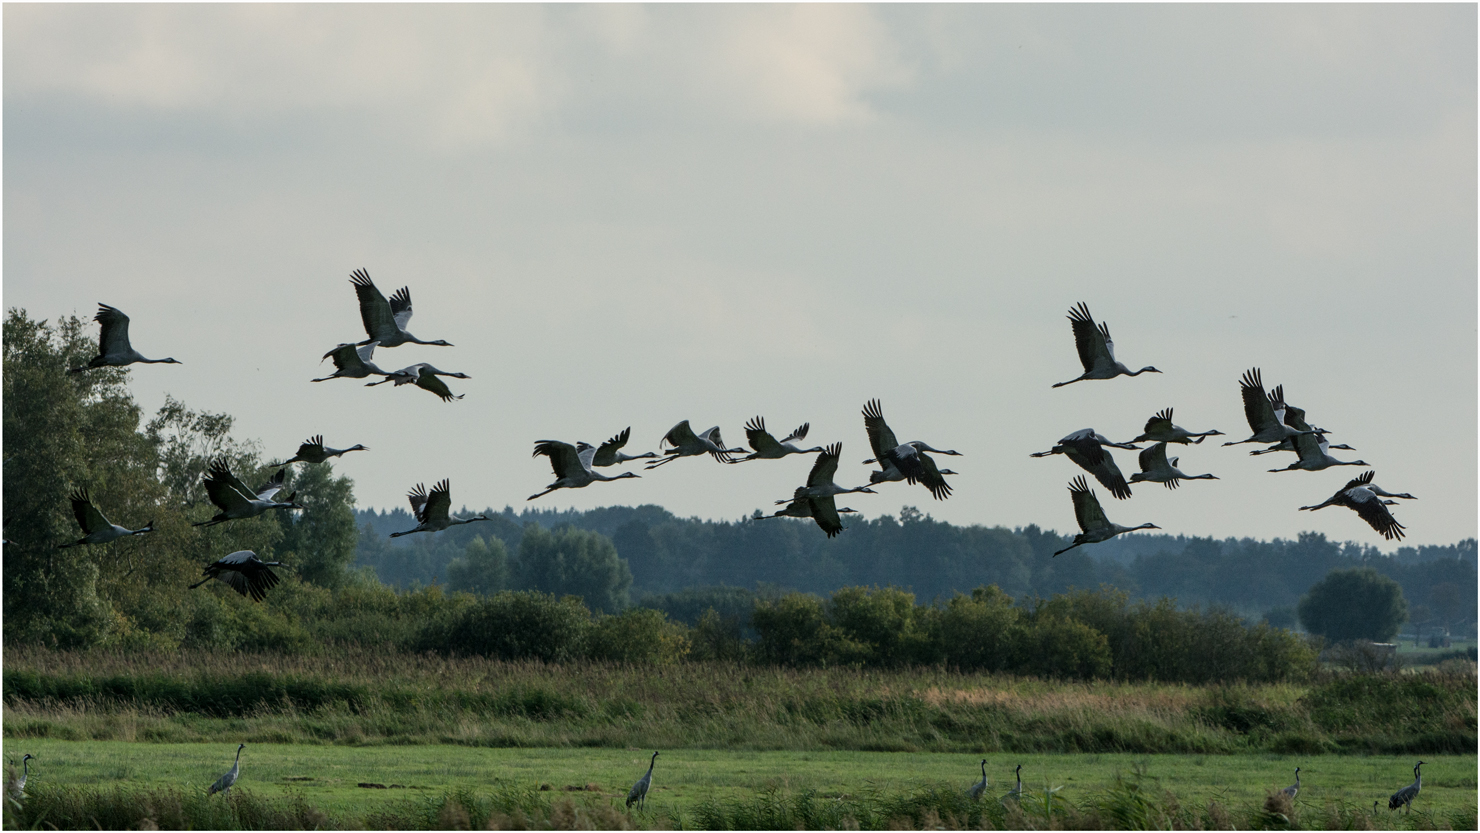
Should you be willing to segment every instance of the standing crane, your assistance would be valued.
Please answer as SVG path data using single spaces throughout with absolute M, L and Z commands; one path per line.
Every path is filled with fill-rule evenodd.
M 1075 536 L 1071 545 L 1054 553 L 1054 557 L 1084 544 L 1100 543 L 1122 533 L 1144 529 L 1160 529 L 1152 523 L 1145 523 L 1135 527 L 1125 527 L 1108 521 L 1095 495 L 1088 487 L 1084 478 L 1081 474 L 1070 485 L 1071 497 L 1073 501 L 1077 521 L 1083 532 Z
M 757 416 L 745 424 L 747 441 L 755 452 L 742 458 L 730 460 L 731 464 L 759 459 L 778 459 L 792 454 L 821 453 L 824 449 L 820 447 L 805 449 L 798 447 L 795 443 L 805 438 L 809 430 L 810 423 L 805 423 L 779 442 L 766 430 L 763 417 Z
M 547 456 L 558 479 L 543 491 L 531 496 L 526 500 L 532 500 L 561 488 L 582 488 L 594 482 L 641 477 L 631 471 L 614 476 L 608 476 L 594 471 L 591 464 L 598 450 L 584 441 L 575 446 L 561 441 L 542 440 L 537 442 L 532 456 Z
M 262 562 L 253 551 L 243 550 L 228 554 L 206 567 L 203 573 L 205 578 L 186 589 L 194 589 L 214 578 L 221 581 L 242 595 L 250 597 L 255 602 L 263 602 L 267 591 L 278 584 L 280 580 L 270 567 L 279 566 L 288 567 L 281 562 Z
M 281 468 L 295 462 L 303 462 L 317 464 L 353 451 L 368 450 L 365 446 L 359 444 L 343 449 L 325 447 L 322 435 L 316 435 L 301 443 L 294 457 L 280 464 L 276 464 L 275 468 Z
M 817 458 L 804 486 L 797 487 L 791 500 L 806 498 L 829 498 L 848 493 L 864 493 L 877 494 L 867 486 L 848 488 L 838 486 L 834 481 L 841 453 L 841 443 L 836 443 L 827 447 Z M 788 504 L 790 500 L 777 500 L 776 505 Z
M 357 269 L 352 274 L 351 281 L 354 285 L 364 326 L 369 338 L 359 344 L 363 345 L 378 342 L 381 347 L 391 348 L 408 343 L 441 346 L 453 346 L 445 340 L 424 341 L 409 333 L 405 328 L 412 316 L 412 304 L 407 286 L 397 290 L 388 301 L 371 280 L 366 269 Z
M 245 743 L 241 743 L 238 748 L 235 761 L 231 769 L 221 776 L 208 790 L 208 796 L 220 792 L 225 793 L 230 790 L 237 780 L 240 772 L 240 755 Z
M 645 798 L 650 789 L 653 770 L 656 758 L 659 754 L 656 750 L 652 755 L 648 770 L 633 786 L 630 790 L 626 800 L 626 807 L 630 809 L 635 802 L 641 810 L 645 805 Z
M 23 801 L 26 797 L 24 789 L 28 779 L 28 761 L 35 757 L 27 752 L 22 759 L 23 768 L 23 772 L 21 776 L 10 784 L 10 797 L 17 801 Z
M 1167 441 L 1162 441 L 1141 451 L 1138 457 L 1138 461 L 1141 471 L 1133 474 L 1129 477 L 1130 482 L 1161 482 L 1169 489 L 1177 488 L 1179 481 L 1189 479 L 1219 479 L 1215 475 L 1207 474 L 1192 476 L 1186 475 L 1176 468 L 1179 458 L 1167 459 Z
M 1395 520 L 1386 506 L 1394 502 L 1382 500 L 1371 483 L 1376 473 L 1370 470 L 1351 480 L 1331 497 L 1317 505 L 1300 507 L 1300 510 L 1317 510 L 1333 505 L 1343 506 L 1353 510 L 1376 531 L 1380 533 L 1388 540 L 1402 540 L 1404 527 Z
M 391 375 L 373 363 L 372 358 L 378 342 L 373 341 L 363 345 L 344 343 L 338 345 L 323 356 L 320 361 L 332 358 L 336 371 L 329 376 L 310 380 L 314 382 L 320 382 L 335 378 L 365 378 L 372 375 L 387 376 Z
M 433 532 L 445 530 L 451 526 L 479 521 L 488 521 L 493 520 L 481 514 L 466 518 L 455 518 L 450 515 L 450 479 L 445 479 L 435 485 L 429 495 L 422 484 L 418 484 L 408 494 L 408 499 L 418 526 L 410 530 L 391 533 L 389 537 L 398 537 L 420 532 Z
M 1035 458 L 1044 457 L 1054 454 L 1063 454 L 1076 464 L 1092 475 L 1118 499 L 1125 499 L 1131 497 L 1131 491 L 1124 477 L 1110 454 L 1104 450 L 1105 446 L 1140 451 L 1140 447 L 1127 443 L 1114 443 L 1090 428 L 1085 428 L 1070 434 L 1062 439 L 1048 451 L 1029 454 Z
M 173 358 L 148 359 L 132 348 L 128 335 L 129 317 L 116 308 L 101 303 L 93 319 L 100 324 L 99 354 L 91 359 L 86 366 L 69 368 L 69 373 L 79 373 L 89 369 L 103 367 L 121 367 L 136 363 L 182 363 Z
M 1097 326 L 1086 305 L 1082 302 L 1070 309 L 1069 314 L 1078 354 L 1085 372 L 1080 376 L 1065 382 L 1056 383 L 1051 386 L 1056 388 L 1084 380 L 1101 379 L 1110 379 L 1120 375 L 1135 376 L 1148 372 L 1161 373 L 1157 368 L 1149 366 L 1133 372 L 1115 359 L 1113 341 L 1106 325 L 1102 322 Z
M 1370 465 L 1363 461 L 1340 461 L 1329 455 L 1325 438 L 1315 434 L 1302 434 L 1292 438 L 1298 459 L 1285 468 L 1269 470 L 1271 472 L 1302 470 L 1307 471 L 1319 471 L 1330 467 L 1344 465 L 1363 466 Z
M 1191 432 L 1172 423 L 1173 408 L 1166 408 L 1149 419 L 1145 425 L 1142 434 L 1131 441 L 1131 443 L 1150 442 L 1164 442 L 1186 444 L 1199 444 L 1209 436 L 1223 435 L 1222 431 L 1212 430 L 1201 432 Z
M 940 469 L 926 452 L 955 456 L 965 456 L 956 451 L 936 449 L 921 441 L 913 441 L 901 444 L 883 417 L 880 400 L 873 399 L 866 403 L 863 412 L 865 427 L 875 457 L 863 462 L 879 464 L 882 470 L 870 472 L 870 484 L 904 480 L 925 485 L 935 498 L 943 500 L 950 495 L 951 487 L 944 481 L 944 474 L 957 474 L 947 469 Z
M 727 463 L 731 461 L 730 455 L 744 453 L 743 448 L 727 449 L 720 435 L 720 428 L 716 426 L 696 435 L 690 426 L 687 419 L 672 427 L 659 444 L 664 456 L 648 464 L 645 468 L 650 470 L 671 462 L 676 459 L 710 453 L 718 462 Z M 672 447 L 663 449 L 664 444 Z
M 1421 788 L 1421 779 L 1420 768 L 1424 762 L 1420 761 L 1414 767 L 1415 779 L 1413 783 L 1393 794 L 1389 800 L 1389 811 L 1395 810 L 1400 806 L 1405 806 L 1405 813 L 1411 811 L 1411 804 L 1419 795 Z
M 223 459 L 217 459 L 211 463 L 204 483 L 209 499 L 220 511 L 209 520 L 192 524 L 196 526 L 212 526 L 230 520 L 238 520 L 254 517 L 272 509 L 304 509 L 302 505 L 294 501 L 295 493 L 289 493 L 283 501 L 273 500 L 285 482 L 286 469 L 281 469 L 270 479 L 255 490 L 251 490 L 230 471 L 229 464 Z
M 608 467 L 634 460 L 652 458 L 658 458 L 658 454 L 654 452 L 647 452 L 636 455 L 628 455 L 620 451 L 628 442 L 631 430 L 629 426 L 598 447 L 591 463 L 595 467 Z
M 462 372 L 444 372 L 427 363 L 419 363 L 388 374 L 385 378 L 365 385 L 374 386 L 394 381 L 395 386 L 411 384 L 439 396 L 444 402 L 462 399 L 464 395 L 453 395 L 445 383 L 438 377 L 443 376 L 464 379 L 472 378 Z
M 154 531 L 154 521 L 150 522 L 141 528 L 133 530 L 111 523 L 93 504 L 87 491 L 81 488 L 75 488 L 70 496 L 73 512 L 85 536 L 72 543 L 60 545 L 59 549 L 77 546 L 106 543 L 125 537 L 143 534 Z
M 1008 792 L 1003 798 L 1016 801 L 1020 799 L 1024 792 L 1020 774 L 1023 765 L 1019 764 L 1016 768 L 1016 784 L 1014 788 Z M 1081 476 L 1080 481 L 1084 480 Z
M 1296 797 L 1300 789 L 1300 767 L 1295 768 L 1295 783 L 1281 790 L 1281 793 L 1292 800 Z
M 988 777 L 986 771 L 986 767 L 987 759 L 981 759 L 981 764 L 982 779 L 969 788 L 968 795 L 972 800 L 979 801 L 985 792 L 988 786 Z
M 1300 434 L 1327 433 L 1316 429 L 1304 430 L 1292 428 L 1285 421 L 1286 406 L 1284 402 L 1282 384 L 1271 394 L 1265 394 L 1260 368 L 1250 368 L 1239 381 L 1246 419 L 1253 433 L 1247 440 L 1224 442 L 1224 446 L 1248 443 L 1279 443 Z

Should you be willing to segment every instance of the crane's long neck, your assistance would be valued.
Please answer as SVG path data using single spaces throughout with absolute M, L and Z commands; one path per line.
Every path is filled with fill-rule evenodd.
M 234 764 L 234 768 L 239 767 L 239 762 L 241 751 L 245 748 L 240 745 L 237 753 Z

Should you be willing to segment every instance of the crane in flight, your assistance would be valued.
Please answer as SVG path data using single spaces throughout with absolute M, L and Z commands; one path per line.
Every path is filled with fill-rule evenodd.
M 663 457 L 649 464 L 644 468 L 651 470 L 680 458 L 708 454 L 721 463 L 730 463 L 732 454 L 742 454 L 746 451 L 742 448 L 726 449 L 717 425 L 697 435 L 691 428 L 687 419 L 672 427 L 659 444 Z M 671 447 L 663 448 L 664 444 Z
M 450 515 L 450 479 L 445 479 L 436 484 L 430 493 L 426 491 L 423 484 L 418 484 L 408 494 L 408 500 L 418 525 L 410 530 L 391 533 L 389 537 L 398 537 L 420 532 L 433 532 L 445 530 L 451 526 L 481 521 L 489 521 L 493 519 L 481 514 L 466 518 L 457 518 Z
M 136 363 L 165 363 L 182 364 L 174 358 L 148 359 L 132 348 L 129 338 L 129 317 L 115 307 L 100 303 L 94 320 L 100 324 L 99 353 L 84 366 L 69 369 L 68 373 L 79 373 L 89 369 L 104 367 L 121 367 Z
M 821 453 L 824 449 L 820 447 L 805 449 L 798 447 L 795 443 L 805 438 L 809 430 L 809 423 L 805 423 L 783 439 L 779 441 L 766 430 L 763 417 L 757 416 L 745 424 L 747 440 L 754 452 L 742 458 L 732 459 L 730 463 L 737 463 L 760 459 L 778 459 L 792 454 Z
M 526 500 L 532 500 L 561 488 L 582 488 L 594 482 L 641 477 L 631 471 L 610 477 L 592 469 L 593 460 L 599 449 L 584 442 L 573 445 L 561 441 L 542 440 L 537 442 L 532 456 L 547 456 L 558 479 L 543 491 L 531 496 Z
M 365 345 L 377 341 L 381 347 L 391 348 L 408 343 L 441 346 L 453 346 L 443 339 L 428 341 L 417 338 L 405 329 L 413 313 L 408 286 L 394 292 L 389 302 L 374 284 L 366 270 L 357 268 L 352 274 L 351 281 L 355 289 L 364 326 L 369 338 L 358 344 Z
M 1199 444 L 1209 436 L 1223 435 L 1222 431 L 1212 430 L 1201 432 L 1191 432 L 1172 423 L 1173 408 L 1166 408 L 1149 419 L 1145 425 L 1142 434 L 1131 441 L 1131 443 L 1150 442 L 1164 442 L 1186 444 Z
M 1090 428 L 1085 428 L 1070 434 L 1062 439 L 1048 451 L 1029 454 L 1036 459 L 1054 454 L 1063 454 L 1076 464 L 1092 475 L 1118 499 L 1125 499 L 1131 497 L 1131 491 L 1124 477 L 1110 454 L 1104 450 L 1105 446 L 1140 451 L 1140 447 L 1127 443 L 1114 443 Z
M 1161 482 L 1169 489 L 1176 489 L 1180 480 L 1201 479 L 1219 479 L 1213 474 L 1204 474 L 1192 476 L 1184 474 L 1177 468 L 1178 458 L 1167 459 L 1167 441 L 1162 441 L 1141 451 L 1138 457 L 1138 461 L 1141 471 L 1131 475 L 1130 482 Z
M 1402 540 L 1404 527 L 1394 519 L 1387 506 L 1394 505 L 1395 501 L 1382 500 L 1386 494 L 1372 484 L 1376 472 L 1370 470 L 1351 480 L 1327 500 L 1317 505 L 1299 507 L 1303 510 L 1315 511 L 1332 505 L 1343 506 L 1354 511 L 1375 530 L 1388 540 Z M 1412 497 L 1405 495 L 1389 495 L 1393 497 Z
M 1081 301 L 1069 314 L 1077 351 L 1085 372 L 1075 379 L 1053 384 L 1053 388 L 1065 386 L 1082 380 L 1109 379 L 1122 375 L 1135 376 L 1148 372 L 1161 373 L 1156 367 L 1148 366 L 1136 371 L 1132 371 L 1115 359 L 1113 341 L 1106 325 L 1102 322 L 1097 326 L 1086 305 Z
M 280 468 L 274 476 L 254 490 L 250 489 L 231 472 L 229 465 L 224 459 L 217 459 L 211 463 L 204 481 L 204 486 L 210 500 L 219 510 L 216 515 L 206 521 L 196 523 L 192 526 L 212 526 L 230 520 L 239 520 L 254 517 L 272 509 L 304 509 L 304 506 L 293 501 L 297 493 L 290 493 L 281 501 L 274 499 L 284 484 L 287 470 Z
M 864 424 L 874 456 L 864 464 L 877 463 L 881 470 L 870 472 L 870 484 L 905 480 L 912 484 L 919 483 L 925 486 L 937 500 L 948 498 L 952 488 L 944 481 L 944 475 L 957 473 L 948 469 L 940 469 L 928 453 L 952 456 L 965 456 L 956 451 L 936 449 L 921 441 L 900 442 L 883 417 L 880 399 L 872 399 L 867 402 L 863 410 Z
M 187 589 L 194 589 L 213 579 L 221 581 L 242 595 L 249 597 L 256 602 L 264 601 L 267 591 L 278 584 L 280 580 L 270 567 L 287 565 L 281 562 L 262 562 L 253 551 L 241 550 L 224 556 L 206 567 L 202 575 L 206 577 Z
M 631 430 L 630 426 L 598 446 L 591 464 L 595 467 L 607 467 L 639 459 L 657 458 L 658 454 L 654 452 L 647 452 L 635 455 L 628 455 L 620 451 L 629 441 Z
M 1161 529 L 1154 524 L 1146 523 L 1133 527 L 1128 527 L 1110 522 L 1105 515 L 1095 495 L 1088 487 L 1085 478 L 1081 475 L 1069 484 L 1077 521 L 1082 531 L 1075 536 L 1070 546 L 1056 552 L 1052 555 L 1061 554 L 1084 544 L 1101 543 L 1119 534 L 1142 529 Z
M 89 494 L 84 488 L 73 489 L 70 499 L 75 517 L 84 534 L 82 538 L 72 543 L 60 545 L 60 548 L 106 543 L 125 537 L 144 534 L 154 531 L 154 522 L 151 521 L 143 527 L 133 530 L 111 523 L 92 502 Z
M 362 345 L 343 343 L 325 353 L 321 360 L 332 358 L 336 370 L 329 376 L 310 380 L 320 382 L 335 378 L 365 378 L 371 375 L 390 376 L 372 361 L 374 351 L 379 342 L 372 342 Z

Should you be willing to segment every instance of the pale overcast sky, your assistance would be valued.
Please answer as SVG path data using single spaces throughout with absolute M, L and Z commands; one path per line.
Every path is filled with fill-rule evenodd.
M 137 367 L 131 390 L 149 414 L 170 394 L 195 408 L 235 415 L 237 435 L 284 459 L 309 435 L 372 448 L 341 461 L 362 506 L 396 507 L 413 484 L 451 478 L 455 506 L 519 506 L 554 479 L 531 445 L 541 438 L 598 442 L 632 425 L 630 452 L 649 450 L 681 419 L 743 445 L 745 420 L 760 414 L 778 436 L 807 420 L 814 443 L 844 442 L 843 485 L 867 482 L 861 406 L 875 396 L 898 435 L 962 451 L 949 501 L 901 483 L 845 501 L 873 517 L 913 505 L 951 523 L 1076 529 L 1066 484 L 1081 471 L 1064 458 L 1029 459 L 1080 427 L 1129 440 L 1155 411 L 1174 406 L 1178 425 L 1247 437 L 1237 379 L 1250 366 L 1355 452 L 1389 489 L 1419 496 L 1395 510 L 1412 543 L 1448 544 L 1477 534 L 1476 5 L 419 6 L 7 5 L 4 14 L 4 303 L 45 319 L 115 304 L 131 316 L 135 348 L 185 363 Z M 1303 513 L 1364 468 L 1268 474 L 1294 455 L 1251 456 L 1212 441 L 1180 451 L 1182 470 L 1222 477 L 1114 501 L 1096 484 L 1111 520 L 1189 535 L 1291 537 L 1306 529 L 1392 548 L 1348 510 Z M 534 502 L 547 507 L 656 503 L 682 515 L 734 520 L 787 495 L 806 478 L 810 457 L 723 467 L 704 457 Z M 450 385 L 467 398 L 448 404 L 419 389 L 308 380 L 333 369 L 318 358 L 335 344 L 364 338 L 348 273 L 364 266 L 384 291 L 410 286 L 416 335 L 457 345 L 378 351 L 386 369 L 427 361 L 474 377 Z M 1120 360 L 1165 373 L 1049 388 L 1081 373 L 1065 312 L 1079 300 L 1111 328 Z M 1116 452 L 1128 476 L 1136 455 Z

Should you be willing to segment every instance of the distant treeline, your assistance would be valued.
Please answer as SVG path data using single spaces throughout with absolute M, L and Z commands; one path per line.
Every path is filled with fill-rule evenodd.
M 764 596 L 785 589 L 826 595 L 847 586 L 894 586 L 908 589 L 921 599 L 942 599 L 992 583 L 1010 595 L 1046 597 L 1075 588 L 1089 589 L 1108 584 L 1142 599 L 1175 598 L 1181 606 L 1221 606 L 1283 626 L 1295 626 L 1294 608 L 1303 593 L 1333 569 L 1370 566 L 1400 583 L 1410 607 L 1434 626 L 1473 634 L 1477 617 L 1477 546 L 1474 538 L 1449 546 L 1404 547 L 1389 557 L 1370 545 L 1334 542 L 1312 532 L 1293 540 L 1216 539 L 1140 534 L 1051 557 L 1068 539 L 1033 526 L 1015 529 L 947 525 L 906 506 L 900 516 L 851 521 L 845 534 L 829 541 L 808 522 L 779 519 L 720 522 L 679 518 L 655 505 L 576 511 L 488 509 L 492 522 L 457 527 L 438 534 L 387 540 L 388 532 L 413 528 L 415 522 L 405 510 L 356 512 L 361 530 L 355 564 L 372 567 L 381 581 L 401 588 L 450 582 L 453 589 L 473 589 L 455 580 L 469 553 L 497 540 L 508 554 L 517 553 L 526 529 L 568 526 L 609 537 L 631 574 L 630 603 L 653 597 L 653 606 L 670 607 L 673 595 L 692 588 L 744 588 Z M 692 623 L 699 614 L 673 609 L 669 612 Z M 512 581 L 483 591 L 527 587 Z

